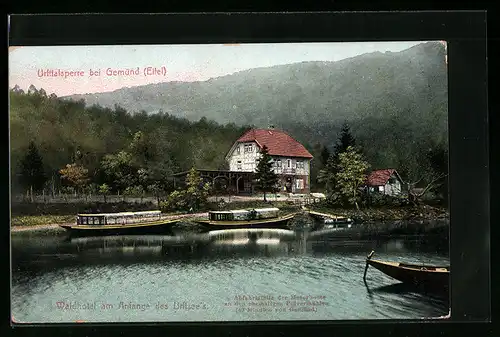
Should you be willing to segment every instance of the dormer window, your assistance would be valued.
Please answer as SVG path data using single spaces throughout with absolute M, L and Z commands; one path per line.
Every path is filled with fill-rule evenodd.
M 253 144 L 245 144 L 244 147 L 244 151 L 245 153 L 249 152 L 253 152 Z

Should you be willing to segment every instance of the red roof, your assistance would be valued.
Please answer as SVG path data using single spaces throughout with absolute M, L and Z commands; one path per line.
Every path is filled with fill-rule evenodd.
M 392 174 L 396 172 L 396 170 L 394 169 L 382 169 L 384 170 L 379 170 L 373 171 L 368 175 L 367 180 L 367 184 L 370 186 L 385 186 Z
M 268 149 L 270 155 L 279 156 L 301 157 L 306 158 L 314 158 L 303 145 L 285 133 L 281 131 L 273 129 L 252 129 L 247 132 L 236 141 L 239 142 L 248 142 L 255 141 L 261 149 L 265 145 Z

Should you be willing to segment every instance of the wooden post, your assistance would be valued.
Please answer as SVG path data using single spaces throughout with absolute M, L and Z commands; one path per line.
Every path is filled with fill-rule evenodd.
M 370 254 L 367 256 L 365 269 L 364 272 L 363 280 L 366 282 L 366 278 L 367 272 L 369 265 L 368 261 L 370 260 L 374 253 L 373 249 Z

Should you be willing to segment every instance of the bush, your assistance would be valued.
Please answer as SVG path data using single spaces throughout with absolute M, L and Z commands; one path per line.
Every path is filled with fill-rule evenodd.
M 374 193 L 369 196 L 367 202 L 370 206 L 390 206 L 397 207 L 409 205 L 410 203 L 407 196 L 402 195 L 400 196 L 394 196 L 386 195 L 378 193 Z
M 160 202 L 159 207 L 162 212 L 179 211 L 184 211 L 188 210 L 186 197 L 184 191 L 174 191 L 168 196 L 166 200 Z

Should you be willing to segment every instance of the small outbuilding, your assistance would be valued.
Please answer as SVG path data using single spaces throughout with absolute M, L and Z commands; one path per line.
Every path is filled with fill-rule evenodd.
M 383 169 L 373 171 L 369 174 L 367 178 L 367 182 L 368 192 L 373 193 L 378 193 L 386 195 L 395 196 L 402 194 L 403 181 L 398 173 L 395 169 Z

